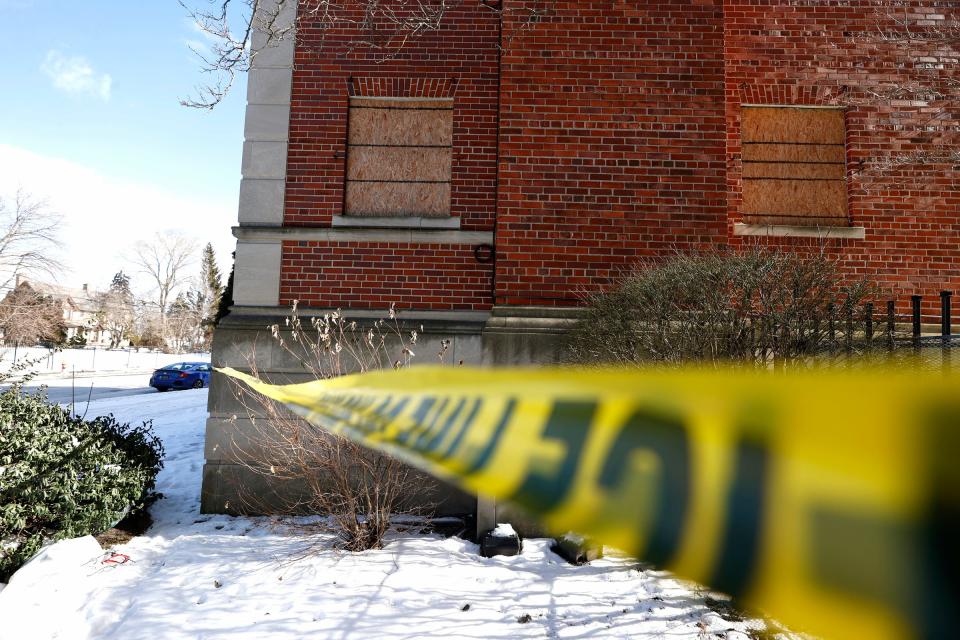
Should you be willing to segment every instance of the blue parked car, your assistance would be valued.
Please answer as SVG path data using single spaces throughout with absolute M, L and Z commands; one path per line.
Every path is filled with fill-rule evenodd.
M 184 362 L 169 365 L 155 371 L 150 378 L 149 385 L 161 392 L 173 389 L 202 388 L 208 386 L 212 369 L 210 363 L 198 362 Z

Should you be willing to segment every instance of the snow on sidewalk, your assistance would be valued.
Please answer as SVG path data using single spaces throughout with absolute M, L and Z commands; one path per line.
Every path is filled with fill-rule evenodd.
M 120 420 L 134 422 L 151 418 L 166 447 L 166 462 L 157 486 L 166 497 L 151 508 L 155 523 L 147 533 L 115 549 L 130 557 L 130 563 L 102 565 L 103 554 L 91 537 L 65 541 L 47 549 L 15 575 L 0 593 L 0 640 L 40 639 L 277 638 L 596 638 L 747 639 L 750 629 L 763 629 L 762 621 L 730 622 L 711 610 L 698 590 L 661 573 L 641 570 L 635 561 L 615 555 L 575 568 L 549 551 L 550 540 L 527 540 L 521 557 L 482 559 L 475 545 L 461 539 L 395 534 L 384 549 L 356 554 L 329 550 L 303 556 L 312 540 L 284 521 L 199 515 L 199 503 L 207 390 L 105 399 L 91 403 L 89 415 L 113 412 Z

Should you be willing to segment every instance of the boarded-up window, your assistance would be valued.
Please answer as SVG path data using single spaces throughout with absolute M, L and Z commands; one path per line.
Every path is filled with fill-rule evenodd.
M 843 110 L 837 108 L 781 107 L 752 106 L 742 108 L 742 212 L 745 223 L 816 226 L 848 226 L 845 155 L 845 122 Z
M 445 217 L 450 215 L 450 198 L 453 114 L 453 99 L 388 98 L 351 97 L 349 108 L 345 214 L 357 216 L 402 216 Z

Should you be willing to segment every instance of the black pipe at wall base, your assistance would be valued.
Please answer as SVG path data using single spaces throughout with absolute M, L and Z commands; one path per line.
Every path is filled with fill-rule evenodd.
M 911 295 L 912 317 L 912 332 L 913 338 L 918 340 L 921 335 L 921 308 L 922 296 L 918 295 Z
M 952 334 L 951 321 L 951 303 L 952 291 L 940 291 L 941 303 L 941 334 L 944 336 L 948 336 Z
M 886 316 L 887 332 L 889 347 L 893 349 L 895 338 L 896 326 L 895 305 L 895 301 L 891 300 L 886 302 Z

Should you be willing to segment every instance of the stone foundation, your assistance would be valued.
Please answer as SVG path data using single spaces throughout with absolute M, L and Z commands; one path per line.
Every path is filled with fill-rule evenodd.
M 561 357 L 563 332 L 572 325 L 572 310 L 529 308 L 499 308 L 490 313 L 460 312 L 422 312 L 399 315 L 404 332 L 418 331 L 414 364 L 436 364 L 443 339 L 451 341 L 443 362 L 456 366 L 551 364 Z M 248 465 L 256 455 L 258 439 L 266 437 L 253 426 L 230 380 L 215 372 L 210 384 L 201 505 L 203 513 L 264 514 L 278 511 L 303 489 L 292 482 L 281 482 L 256 473 Z M 278 307 L 235 307 L 221 322 L 214 334 L 212 361 L 215 367 L 230 367 L 249 372 L 255 367 L 261 378 L 280 384 L 302 382 L 312 378 L 297 359 L 282 348 L 271 334 L 270 325 L 284 327 L 288 310 Z M 493 527 L 498 517 L 516 521 L 517 515 L 488 498 L 481 499 L 479 514 L 477 498 L 448 485 L 442 485 L 438 495 L 412 496 L 413 504 L 429 504 L 437 515 L 477 514 L 479 531 Z M 367 311 L 344 312 L 348 319 L 357 321 L 360 332 L 385 314 Z M 309 318 L 325 312 L 302 308 L 299 315 L 304 324 L 309 326 Z M 529 523 L 521 528 L 525 535 L 536 531 L 535 526 Z

